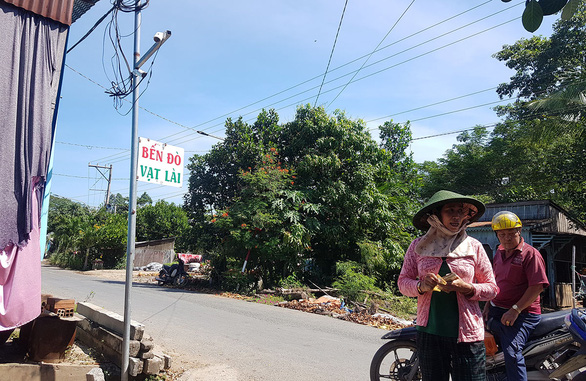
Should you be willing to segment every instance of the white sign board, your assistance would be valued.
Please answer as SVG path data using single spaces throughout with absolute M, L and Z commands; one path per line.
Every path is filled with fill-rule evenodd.
M 176 187 L 182 187 L 183 175 L 183 167 L 184 149 L 145 138 L 139 138 L 139 153 L 137 173 L 137 179 L 140 181 Z

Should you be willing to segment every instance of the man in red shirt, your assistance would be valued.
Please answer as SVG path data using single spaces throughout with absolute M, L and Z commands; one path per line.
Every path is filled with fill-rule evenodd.
M 525 362 L 522 351 L 529 336 L 541 319 L 540 294 L 549 284 L 546 274 L 544 261 L 539 251 L 526 243 L 521 236 L 521 230 L 522 224 L 518 216 L 511 212 L 504 211 L 496 214 L 492 220 L 492 227 L 496 234 L 500 244 L 493 258 L 493 268 L 499 292 L 493 300 L 486 304 L 483 313 L 488 327 L 499 339 L 504 354 L 506 371 L 508 381 L 527 381 Z

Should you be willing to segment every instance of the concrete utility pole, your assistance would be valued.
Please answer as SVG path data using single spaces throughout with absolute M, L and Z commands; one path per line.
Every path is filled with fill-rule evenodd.
M 135 7 L 134 57 L 134 66 L 131 74 L 132 78 L 133 97 L 132 112 L 131 151 L 130 178 L 129 208 L 128 213 L 128 223 L 126 273 L 124 309 L 124 321 L 121 377 L 121 381 L 127 381 L 129 374 L 129 357 L 130 335 L 131 311 L 131 301 L 132 275 L 135 250 L 136 214 L 137 197 L 136 197 L 138 154 L 138 113 L 139 109 L 138 102 L 140 94 L 139 89 L 140 79 L 144 78 L 147 73 L 139 69 L 160 47 L 171 35 L 171 31 L 161 32 L 157 32 L 154 37 L 155 44 L 148 50 L 141 59 L 140 54 L 141 0 L 135 0 Z
M 88 167 L 92 167 L 96 168 L 101 175 L 108 181 L 108 185 L 106 190 L 105 207 L 109 204 L 110 194 L 112 175 L 112 165 L 108 166 L 110 167 L 96 165 L 88 164 Z M 108 178 L 101 170 L 101 169 L 105 169 L 109 171 L 108 176 Z

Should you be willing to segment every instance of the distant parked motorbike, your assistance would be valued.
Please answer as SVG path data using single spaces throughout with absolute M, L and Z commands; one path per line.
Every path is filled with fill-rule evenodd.
M 184 287 L 188 282 L 188 275 L 184 267 L 184 261 L 180 258 L 178 258 L 178 263 L 174 263 L 171 265 L 163 265 L 163 267 L 156 278 L 158 285 L 170 284 L 176 287 Z
M 573 356 L 578 350 L 573 338 L 564 322 L 564 318 L 568 315 L 568 311 L 559 311 L 542 315 L 542 320 L 530 337 L 523 352 L 526 361 L 528 380 L 548 380 L 551 373 L 565 361 Z M 391 341 L 384 344 L 375 354 L 370 366 L 370 381 L 386 380 L 403 381 L 421 380 L 421 376 L 416 339 L 416 327 L 408 327 L 392 331 L 384 335 L 382 339 Z M 486 365 L 488 381 L 497 381 L 505 378 L 504 356 L 502 351 L 497 347 L 491 334 L 485 340 L 487 348 Z M 566 380 L 566 372 L 559 376 L 560 380 Z

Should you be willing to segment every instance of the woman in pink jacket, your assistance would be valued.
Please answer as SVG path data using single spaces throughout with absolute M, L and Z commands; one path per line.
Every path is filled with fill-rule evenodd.
M 407 251 L 398 281 L 399 290 L 405 295 L 418 298 L 417 319 L 417 343 L 423 381 L 448 381 L 451 374 L 452 381 L 486 381 L 485 363 L 484 328 L 482 313 L 477 301 L 487 301 L 495 297 L 498 291 L 491 264 L 481 243 L 466 234 L 466 226 L 484 214 L 485 208 L 481 201 L 452 192 L 443 190 L 436 193 L 413 218 L 414 227 L 428 232 L 423 236 L 414 240 Z

